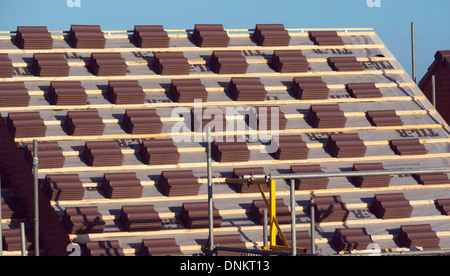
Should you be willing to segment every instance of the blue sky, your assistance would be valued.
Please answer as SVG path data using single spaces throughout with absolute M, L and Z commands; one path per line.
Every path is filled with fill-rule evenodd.
M 15 30 L 18 25 L 45 25 L 51 30 L 69 30 L 71 24 L 98 24 L 105 30 L 115 30 L 132 29 L 134 25 L 145 24 L 160 24 L 169 29 L 182 29 L 191 28 L 197 23 L 216 23 L 223 24 L 225 28 L 252 28 L 258 23 L 282 23 L 288 28 L 369 27 L 373 28 L 407 71 L 411 75 L 410 25 L 413 20 L 416 26 L 416 58 L 417 82 L 422 77 L 433 60 L 436 50 L 450 50 L 450 15 L 450 0 L 379 0 L 381 7 L 369 7 L 366 0 L 279 0 L 275 1 L 263 0 L 115 0 L 80 0 L 81 7 L 68 7 L 67 0 L 0 0 L 0 30 Z

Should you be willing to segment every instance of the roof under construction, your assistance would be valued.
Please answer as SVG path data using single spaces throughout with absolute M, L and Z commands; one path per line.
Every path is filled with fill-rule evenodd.
M 207 185 L 205 126 L 213 127 L 212 161 L 215 244 L 253 249 L 262 247 L 262 196 L 255 186 L 226 183 L 226 178 L 237 178 L 247 174 L 279 174 L 293 172 L 325 172 L 436 168 L 449 166 L 449 127 L 372 29 L 290 29 L 281 24 L 258 24 L 252 29 L 224 30 L 221 24 L 199 24 L 188 30 L 165 30 L 163 26 L 138 26 L 126 31 L 106 31 L 97 26 L 72 25 L 68 31 L 49 32 L 46 27 L 19 27 L 12 33 L 0 36 L 0 104 L 2 136 L 1 154 L 4 251 L 17 255 L 18 248 L 5 235 L 17 236 L 17 221 L 33 222 L 32 189 L 33 140 L 38 140 L 41 225 L 41 248 L 48 255 L 64 254 L 69 241 L 83 245 L 83 254 L 156 255 L 203 254 L 208 242 Z M 390 251 L 418 247 L 425 249 L 450 248 L 449 218 L 448 213 L 450 182 L 446 173 L 439 174 L 296 179 L 297 246 L 310 248 L 310 221 L 309 200 L 314 197 L 316 204 L 316 247 L 319 254 L 335 254 L 342 251 L 363 250 L 372 242 Z M 289 181 L 277 180 L 277 218 L 285 235 L 290 235 Z M 34 241 L 29 235 L 30 251 Z M 32 224 L 26 230 L 32 233 Z

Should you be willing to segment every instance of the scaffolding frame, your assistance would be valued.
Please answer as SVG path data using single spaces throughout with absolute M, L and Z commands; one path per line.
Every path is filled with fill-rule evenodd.
M 291 219 L 292 231 L 291 235 L 294 236 L 295 230 L 295 192 L 293 188 L 294 183 L 294 179 L 303 178 L 337 177 L 349 177 L 366 176 L 389 175 L 420 174 L 443 173 L 450 173 L 450 168 L 427 168 L 425 169 L 408 169 L 386 170 L 355 171 L 343 172 L 329 172 L 307 173 L 297 173 L 273 174 L 243 175 L 241 180 L 227 179 L 226 182 L 242 183 L 244 180 L 251 184 L 258 184 L 261 192 L 271 215 L 270 216 L 270 245 L 267 247 L 263 247 L 263 249 L 279 250 L 283 251 L 290 250 L 295 257 L 299 248 L 297 248 L 295 238 L 292 239 L 292 246 L 289 246 L 276 219 L 276 208 L 275 204 L 276 198 L 276 189 L 275 180 L 279 179 L 290 180 L 291 192 L 290 191 L 291 201 Z M 312 255 L 315 255 L 314 241 L 315 239 L 314 230 L 315 228 L 314 215 L 312 212 L 310 216 L 311 226 L 311 245 Z M 270 183 L 270 205 L 268 202 L 260 185 L 263 183 Z M 279 234 L 282 239 L 285 246 L 277 246 L 275 238 L 277 229 L 279 230 Z M 450 253 L 450 250 L 441 250 L 435 254 L 442 254 L 443 252 Z M 314 202 L 311 198 L 311 210 L 314 211 Z M 299 249 L 305 253 L 308 253 L 307 250 Z M 427 252 L 429 254 L 433 254 L 435 251 Z M 348 255 L 361 255 L 359 254 L 345 254 Z M 278 227 L 274 229 L 273 224 Z M 414 254 L 418 254 L 419 251 Z
M 241 179 L 231 178 L 227 178 L 226 181 L 228 183 L 233 183 L 253 185 L 257 185 L 268 210 L 269 210 L 269 234 L 269 245 L 264 245 L 260 248 L 264 250 L 281 251 L 292 251 L 294 256 L 297 252 L 308 253 L 308 250 L 304 248 L 298 248 L 289 244 L 280 226 L 276 217 L 276 181 L 273 179 L 260 179 L 250 176 L 249 178 Z M 291 221 L 295 226 L 295 209 L 293 205 L 291 199 L 291 212 L 293 215 Z M 269 185 L 269 200 L 267 197 L 261 185 Z M 283 245 L 277 245 L 276 239 L 277 231 L 279 236 L 283 243 Z M 291 235 L 293 236 L 293 242 L 290 244 L 295 244 L 295 235 Z M 294 225 L 292 228 L 295 229 Z M 291 184 L 293 189 L 292 182 Z

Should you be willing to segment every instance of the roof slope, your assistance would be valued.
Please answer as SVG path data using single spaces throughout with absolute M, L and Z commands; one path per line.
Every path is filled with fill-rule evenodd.
M 218 141 L 222 130 L 231 138 L 225 143 L 215 143 L 213 168 L 216 235 L 237 234 L 247 248 L 262 245 L 262 229 L 258 215 L 260 194 L 252 188 L 224 183 L 225 178 L 253 172 L 277 173 L 317 170 L 329 172 L 350 170 L 431 168 L 449 165 L 449 138 L 447 125 L 375 33 L 369 29 L 336 30 L 317 32 L 304 29 L 286 29 L 280 24 L 271 25 L 257 24 L 256 29 L 226 30 L 217 25 L 197 25 L 195 30 L 165 30 L 160 26 L 136 26 L 133 31 L 103 32 L 96 26 L 73 26 L 71 33 L 52 33 L 53 45 L 49 46 L 47 35 L 36 35 L 37 44 L 18 42 L 11 36 L 0 36 L 0 55 L 14 67 L 0 78 L 1 114 L 26 160 L 30 142 L 37 138 L 42 143 L 39 155 L 41 185 L 72 241 L 86 245 L 86 254 L 104 254 L 96 241 L 109 241 L 110 252 L 128 255 L 151 254 L 150 239 L 173 239 L 161 241 L 179 248 L 166 254 L 199 254 L 207 243 L 208 233 L 203 204 L 207 201 L 205 134 L 189 123 L 211 121 L 209 114 L 215 114 L 213 133 Z M 298 180 L 296 193 L 297 229 L 303 233 L 309 229 L 308 203 L 312 194 L 327 207 L 335 206 L 335 213 L 321 213 L 316 241 L 321 254 L 332 254 L 347 247 L 337 240 L 347 232 L 335 230 L 342 228 L 366 228 L 356 232 L 367 234 L 383 248 L 396 248 L 404 246 L 397 237 L 403 225 L 429 224 L 440 239 L 440 248 L 450 247 L 449 220 L 434 204 L 434 200 L 444 197 L 450 186 L 447 176 L 426 186 L 419 176 L 403 175 L 385 179 L 358 179 L 332 178 L 310 183 Z M 372 209 L 370 203 L 381 200 L 379 194 L 397 194 L 408 208 Z M 289 203 L 289 185 L 278 180 L 279 217 Z M 273 146 L 263 131 L 268 120 L 270 128 L 280 135 L 279 146 Z M 224 128 L 224 118 L 242 127 L 237 133 Z M 282 229 L 290 232 L 288 220 L 282 222 Z M 235 141 L 235 136 L 243 134 L 244 142 Z M 269 114 L 263 107 L 271 107 Z

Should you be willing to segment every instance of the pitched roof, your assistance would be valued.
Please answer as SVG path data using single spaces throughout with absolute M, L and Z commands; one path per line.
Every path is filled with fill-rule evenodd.
M 423 92 L 428 99 L 433 103 L 433 98 L 432 77 L 435 76 L 435 102 L 436 108 L 446 122 L 450 122 L 450 113 L 448 112 L 449 104 L 448 98 L 447 96 L 450 91 L 450 50 L 442 50 L 436 52 L 434 56 L 435 58 L 431 65 L 429 67 L 427 72 L 424 76 L 419 82 L 418 86 Z
M 375 33 L 367 29 L 330 30 L 285 29 L 283 25 L 258 24 L 255 29 L 226 30 L 216 24 L 203 26 L 195 25 L 193 30 L 165 30 L 160 26 L 136 26 L 132 31 L 102 32 L 98 26 L 72 26 L 70 33 L 52 33 L 52 47 L 46 35 L 31 35 L 30 41 L 19 44 L 14 35 L 0 37 L 0 60 L 6 60 L 0 69 L 0 112 L 27 162 L 31 162 L 29 142 L 39 139 L 39 175 L 43 189 L 70 238 L 79 243 L 105 241 L 121 255 L 148 254 L 149 239 L 170 238 L 160 242 L 178 246 L 183 254 L 201 253 L 208 237 L 205 215 L 207 194 L 204 133 L 193 127 L 210 122 L 214 113 L 213 175 L 214 187 L 215 227 L 221 227 L 217 234 L 240 234 L 247 247 L 262 244 L 258 201 L 262 196 L 252 187 L 224 183 L 226 178 L 254 172 L 326 171 L 365 170 L 372 168 L 407 169 L 447 166 L 449 157 L 447 125 Z M 447 176 L 428 186 L 418 177 L 404 176 L 356 179 L 331 178 L 326 181 L 297 180 L 296 205 L 299 232 L 309 229 L 308 201 L 312 193 L 324 207 L 318 207 L 316 214 L 321 229 L 315 242 L 323 254 L 335 254 L 342 245 L 331 241 L 336 229 L 347 227 L 365 227 L 356 231 L 371 235 L 372 240 L 388 248 L 398 248 L 396 235 L 404 224 L 430 224 L 440 239 L 440 247 L 450 247 L 447 230 L 449 221 L 434 205 L 434 200 L 441 198 L 450 187 Z M 406 201 L 402 210 L 383 202 L 387 218 L 379 218 L 380 209 L 371 210 L 371 202 L 393 192 Z M 281 211 L 288 206 L 289 186 L 278 180 L 277 191 Z M 280 135 L 279 147 L 272 145 L 262 131 L 268 127 Z M 244 129 L 238 134 L 222 127 L 233 121 Z M 88 254 L 100 254 L 99 244 L 88 243 Z M 217 141 L 222 128 L 231 138 L 223 142 Z M 284 220 L 281 228 L 289 233 L 289 220 Z M 335 213 L 324 212 L 330 205 L 337 208 Z M 233 137 L 245 134 L 245 140 Z M 14 192 L 18 184 L 11 182 Z M 200 106 L 194 99 L 203 99 Z M 265 106 L 274 112 L 265 113 Z
M 424 76 L 419 83 L 419 87 L 425 86 L 425 82 L 429 81 L 432 75 L 436 73 L 436 70 L 438 70 L 440 66 L 450 66 L 450 50 L 440 50 L 442 51 L 438 51 L 434 54 L 435 59 L 431 65 L 429 67 L 426 74 Z

